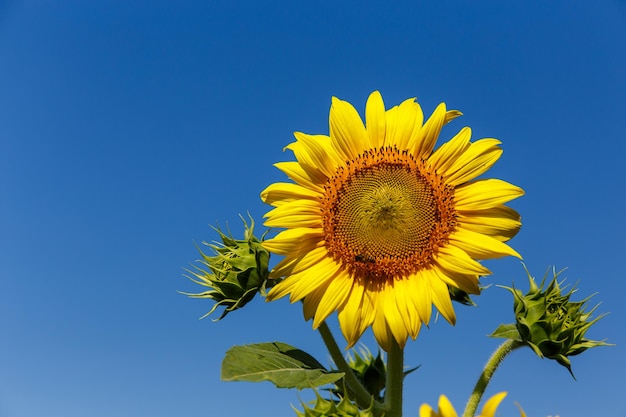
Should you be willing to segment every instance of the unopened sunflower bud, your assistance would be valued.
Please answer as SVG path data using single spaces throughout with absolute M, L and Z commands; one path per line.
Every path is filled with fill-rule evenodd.
M 357 405 L 350 401 L 347 396 L 343 396 L 339 402 L 337 403 L 331 400 L 327 400 L 321 397 L 317 391 L 315 391 L 316 396 L 316 400 L 312 407 L 307 406 L 307 403 L 301 402 L 304 409 L 302 412 L 295 408 L 293 409 L 298 417 L 373 417 L 373 400 L 371 406 L 367 409 L 363 410 L 359 409 Z
M 557 279 L 559 275 L 553 268 L 553 277 L 546 287 L 547 272 L 538 288 L 532 276 L 528 274 L 530 285 L 530 291 L 525 295 L 518 289 L 506 287 L 514 296 L 514 308 L 516 324 L 502 325 L 491 335 L 495 337 L 504 337 L 521 342 L 531 347 L 538 356 L 556 360 L 560 364 L 567 368 L 572 375 L 571 363 L 568 357 L 577 355 L 590 348 L 598 346 L 609 345 L 603 341 L 595 341 L 584 338 L 586 331 L 604 315 L 590 319 L 597 305 L 589 311 L 585 311 L 586 305 L 593 295 L 577 302 L 570 301 L 570 297 L 577 289 L 573 288 L 565 294 Z
M 203 318 L 211 314 L 220 306 L 224 305 L 225 309 L 217 320 L 221 319 L 234 310 L 241 308 L 254 298 L 257 292 L 264 293 L 267 286 L 269 273 L 268 266 L 270 256 L 268 251 L 264 249 L 259 239 L 253 235 L 254 221 L 250 217 L 250 225 L 242 218 L 245 230 L 243 239 L 239 240 L 222 232 L 219 228 L 215 228 L 221 237 L 222 243 L 202 243 L 213 250 L 216 256 L 207 256 L 199 247 L 198 249 L 202 257 L 198 262 L 203 266 L 199 267 L 194 265 L 195 270 L 188 270 L 190 280 L 209 289 L 200 293 L 182 293 L 194 298 L 208 298 L 217 302 Z
M 380 350 L 375 358 L 372 353 L 367 348 L 363 346 L 358 353 L 354 348 L 351 354 L 348 354 L 347 361 L 349 366 L 357 378 L 362 384 L 369 394 L 377 401 L 383 401 L 382 391 L 386 388 L 387 371 Z M 343 386 L 339 384 L 330 391 L 340 397 L 344 396 Z M 404 376 L 409 374 L 419 367 L 415 367 L 404 372 Z

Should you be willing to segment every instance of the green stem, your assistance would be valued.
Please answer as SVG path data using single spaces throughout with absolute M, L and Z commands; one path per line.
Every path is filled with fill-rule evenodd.
M 476 383 L 473 391 L 468 401 L 462 417 L 473 417 L 475 414 L 482 397 L 493 375 L 500 364 L 511 351 L 519 347 L 523 346 L 523 343 L 511 340 L 507 340 L 503 344 L 499 346 L 489 359 Z
M 384 405 L 386 410 L 385 417 L 402 417 L 403 384 L 404 374 L 404 367 L 403 350 L 392 337 L 392 345 L 390 350 L 387 355 L 387 379 L 386 383 Z
M 365 409 L 369 408 L 374 401 L 374 415 L 381 415 L 384 406 L 378 402 L 373 400 L 372 395 L 369 393 L 358 379 L 346 361 L 344 356 L 337 344 L 329 328 L 325 322 L 322 322 L 318 329 L 327 348 L 332 358 L 339 370 L 345 373 L 344 379 L 348 389 L 353 395 L 356 402 L 360 408 Z

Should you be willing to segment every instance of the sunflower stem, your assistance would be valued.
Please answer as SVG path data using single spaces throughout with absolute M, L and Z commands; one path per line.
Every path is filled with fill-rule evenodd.
M 477 381 L 473 391 L 467 403 L 462 417 L 474 417 L 475 414 L 482 397 L 493 375 L 506 356 L 513 350 L 522 346 L 523 346 L 523 343 L 509 339 L 499 346 L 490 357 Z
M 383 409 L 383 405 L 373 399 L 373 397 L 365 388 L 357 378 L 347 362 L 342 352 L 338 346 L 335 339 L 326 323 L 322 322 L 318 328 L 318 330 L 333 360 L 340 371 L 344 372 L 344 380 L 347 388 L 360 408 L 365 409 L 369 408 L 373 404 L 373 411 L 376 416 L 381 416 Z
M 385 417 L 402 417 L 403 384 L 404 374 L 404 369 L 403 348 L 396 342 L 395 338 L 392 338 L 392 345 L 390 350 L 387 355 L 387 377 L 384 400 L 385 412 Z

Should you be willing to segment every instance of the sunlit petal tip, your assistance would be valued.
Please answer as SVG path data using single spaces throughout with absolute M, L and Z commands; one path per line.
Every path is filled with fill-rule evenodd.
M 378 344 L 381 348 L 387 352 L 391 350 L 392 345 L 392 341 L 394 337 L 380 309 L 380 306 L 372 326 L 372 330 L 375 338 Z
M 362 150 L 369 148 L 369 143 L 364 125 L 356 109 L 348 102 L 333 98 L 329 120 L 331 143 L 340 157 L 345 161 L 349 161 L 357 157 Z
M 454 166 L 455 164 L 470 147 L 471 129 L 468 127 L 464 127 L 449 141 L 445 143 L 430 156 L 428 162 L 434 170 L 447 177 L 448 177 L 452 170 L 450 168 Z
M 486 235 L 462 228 L 458 228 L 455 232 L 450 235 L 449 239 L 456 246 L 462 249 L 472 257 L 476 259 L 488 259 L 497 258 L 505 256 L 513 256 L 522 259 L 522 257 L 519 253 L 502 241 Z
M 272 205 L 277 205 L 291 201 L 303 199 L 308 199 L 316 201 L 321 197 L 320 193 L 297 184 L 289 183 L 273 183 L 260 193 L 261 199 L 266 203 Z
M 421 137 L 421 141 L 415 141 L 415 154 L 420 157 L 426 157 L 432 153 L 442 127 L 445 123 L 446 115 L 446 105 L 442 101 L 436 108 L 424 125 L 420 133 Z
M 411 290 L 411 297 L 415 308 L 419 315 L 421 322 L 428 324 L 432 313 L 432 300 L 430 271 L 426 270 L 410 278 Z
M 457 210 L 484 210 L 499 206 L 524 195 L 524 190 L 519 187 L 499 179 L 480 179 L 457 187 L 455 191 L 456 204 Z
M 402 151 L 415 148 L 417 143 L 421 143 L 422 139 L 421 132 L 422 129 L 423 115 L 421 108 L 413 99 L 407 99 L 399 105 L 388 110 L 386 114 L 386 129 L 385 146 L 393 146 Z
M 379 106 L 380 103 L 383 103 L 383 99 L 381 94 L 378 90 L 374 90 L 369 96 L 367 101 L 366 106 L 371 105 Z M 384 110 L 384 103 L 382 107 Z
M 434 409 L 427 404 L 422 404 L 419 409 L 419 417 L 438 417 L 438 416 Z
M 338 313 L 338 317 L 342 333 L 351 346 L 358 341 L 363 333 L 372 323 L 374 319 L 374 310 L 371 298 L 361 283 L 355 282 L 352 288 L 350 295 Z
M 439 412 L 440 416 L 445 417 L 458 417 L 458 416 L 453 406 L 449 400 L 445 395 L 441 395 L 439 399 L 438 408 L 439 406 Z
M 439 278 L 437 271 L 433 271 L 432 277 L 430 283 L 432 287 L 432 298 L 436 308 L 439 312 L 451 325 L 455 325 L 456 321 L 456 316 L 449 293 L 447 284 Z
M 500 141 L 493 139 L 481 139 L 470 144 L 462 154 L 452 162 L 446 170 L 441 172 L 450 184 L 456 186 L 472 180 L 487 171 L 499 159 L 503 152 L 499 145 Z
M 506 396 L 508 392 L 501 392 L 492 396 L 484 405 L 480 414 L 480 417 L 494 417 L 496 412 L 497 408 Z
M 456 246 L 448 245 L 439 249 L 439 252 L 434 259 L 443 268 L 451 271 L 463 274 L 474 274 L 480 276 L 490 275 L 491 271 L 473 259 L 462 249 Z
M 463 113 L 457 110 L 447 110 L 446 113 L 444 121 L 444 124 L 446 124 L 455 119 L 463 115 Z
M 310 170 L 308 171 L 297 162 L 280 162 L 273 165 L 283 172 L 291 179 L 297 183 L 312 190 L 319 191 L 323 191 L 323 183 L 326 179 L 316 177 Z M 324 181 L 319 181 L 323 179 Z
M 283 147 L 282 150 L 284 152 L 288 151 L 289 150 L 293 150 L 291 149 L 295 146 L 296 142 L 291 142 Z
M 379 147 L 383 146 L 385 142 L 386 120 L 384 103 L 380 92 L 374 91 L 368 98 L 366 106 L 366 127 L 370 146 L 375 147 Z

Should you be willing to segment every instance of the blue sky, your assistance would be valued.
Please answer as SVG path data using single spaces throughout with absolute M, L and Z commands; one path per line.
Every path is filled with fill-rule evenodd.
M 199 289 L 183 277 L 183 269 L 198 257 L 193 243 L 217 238 L 208 225 L 229 224 L 234 233 L 242 232 L 238 215 L 247 211 L 259 222 L 267 209 L 258 197 L 262 188 L 285 177 L 271 164 L 293 158 L 281 148 L 293 140 L 291 132 L 326 133 L 331 96 L 351 101 L 362 113 L 369 92 L 380 89 L 388 107 L 415 95 L 429 114 L 441 100 L 465 113 L 441 133 L 444 140 L 466 125 L 473 127 L 473 138 L 498 137 L 505 153 L 490 174 L 524 187 L 527 195 L 511 204 L 523 215 L 524 228 L 510 244 L 522 253 L 531 272 L 541 277 L 548 266 L 567 267 L 568 282 L 578 282 L 580 298 L 597 291 L 598 312 L 610 312 L 588 334 L 618 345 L 594 349 L 572 360 L 577 382 L 558 364 L 535 357 L 529 350 L 514 352 L 499 369 L 488 392 L 510 391 L 499 414 L 519 415 L 513 401 L 521 403 L 529 416 L 626 416 L 623 322 L 626 318 L 624 273 L 625 227 L 624 123 L 626 82 L 626 4 L 620 1 L 438 2 L 373 2 L 107 1 L 0 1 L 0 332 L 0 417 L 295 415 L 288 404 L 298 404 L 298 393 L 262 384 L 220 382 L 219 369 L 224 353 L 231 345 L 279 340 L 304 348 L 328 365 L 329 360 L 319 336 L 302 319 L 300 307 L 281 300 L 270 304 L 257 300 L 219 323 L 199 319 L 211 305 L 176 293 Z M 511 295 L 494 284 L 527 288 L 521 263 L 513 258 L 487 262 L 494 274 L 482 282 L 492 286 L 477 299 L 479 308 L 457 307 L 457 327 L 437 320 L 406 348 L 407 365 L 422 365 L 405 384 L 405 415 L 414 417 L 421 402 L 435 403 L 442 392 L 461 410 L 483 365 L 499 341 L 484 337 L 503 322 L 512 322 Z M 369 332 L 362 341 L 374 350 Z

